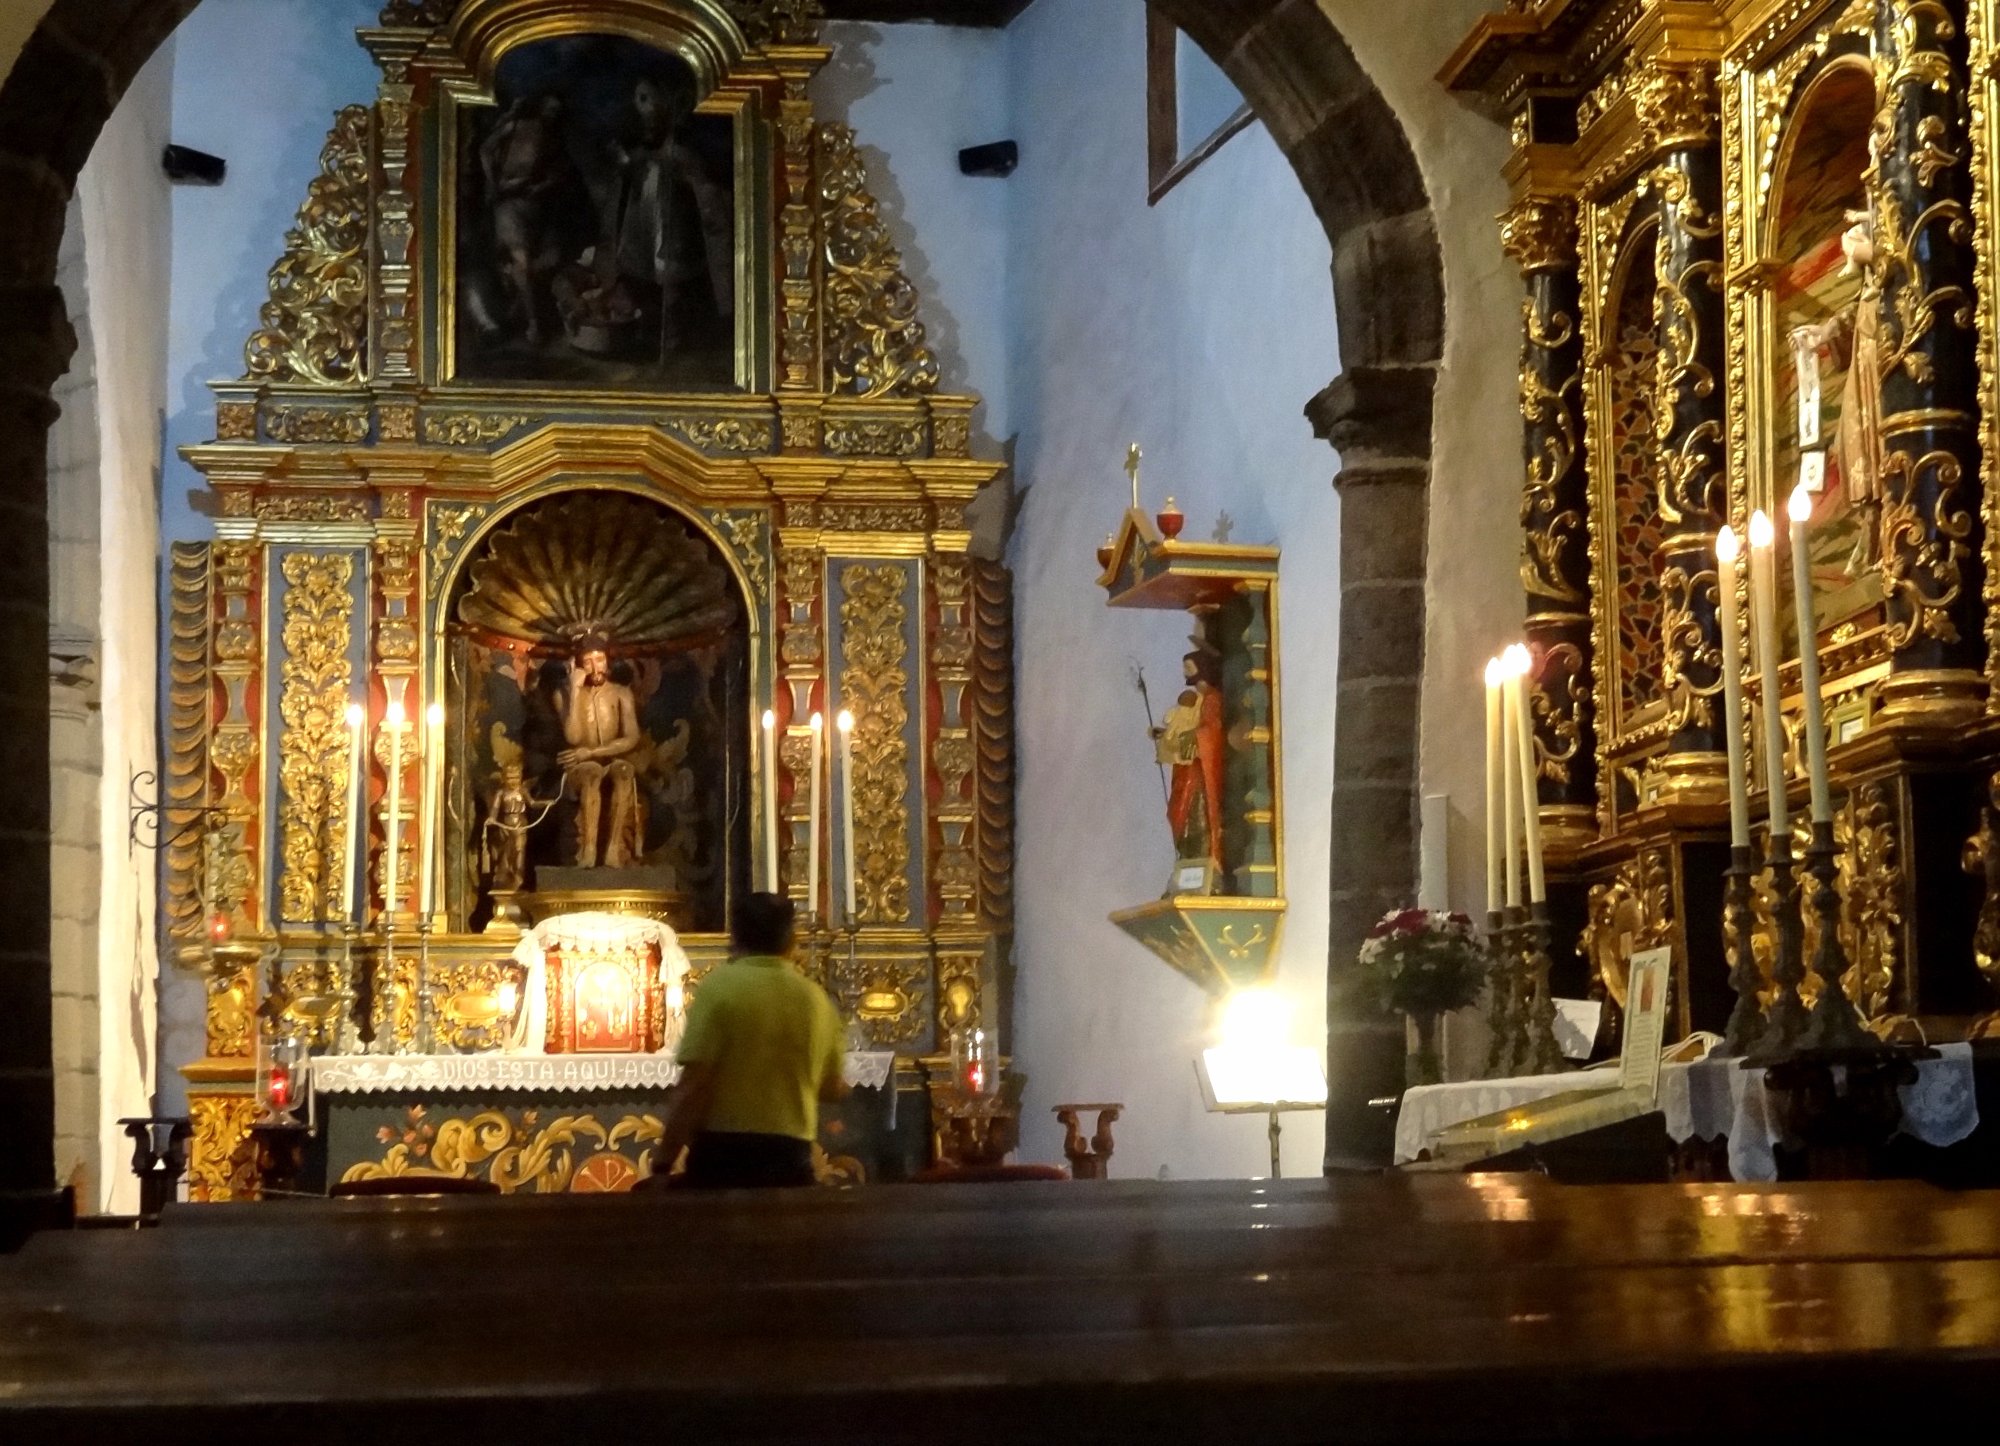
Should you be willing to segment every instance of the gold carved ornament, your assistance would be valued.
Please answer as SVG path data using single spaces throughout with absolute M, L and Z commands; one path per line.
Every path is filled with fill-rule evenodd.
M 1872 782 L 1858 787 L 1835 816 L 1835 845 L 1841 850 L 1836 881 L 1841 904 L 1837 927 L 1841 943 L 1852 963 L 1842 978 L 1843 989 L 1867 1021 L 1880 1021 L 1889 1015 L 1901 960 L 1904 880 L 1898 826 L 1891 796 L 1882 783 Z M 1818 917 L 1808 908 L 1806 915 L 1806 957 L 1813 957 Z
M 1714 716 L 1713 699 L 1723 686 L 1720 640 L 1705 630 L 1693 604 L 1697 590 L 1715 594 L 1720 582 L 1714 569 L 1691 572 L 1676 562 L 1662 568 L 1660 576 L 1662 688 L 1668 700 L 1674 731 L 1688 727 L 1710 728 Z
M 1581 745 L 1581 725 L 1591 701 L 1583 652 L 1575 643 L 1559 642 L 1547 647 L 1542 655 L 1541 684 L 1533 689 L 1531 706 L 1536 724 L 1535 737 L 1540 776 L 1565 787 Z
M 1892 619 L 1886 635 L 1891 650 L 1904 649 L 1920 636 L 1944 643 L 1959 642 L 1960 630 L 1950 611 L 1963 594 L 1963 566 L 1970 558 L 1975 519 L 1969 510 L 1959 505 L 1964 466 L 1954 453 L 1937 448 L 1920 456 L 1891 448 L 1884 456 L 1881 468 L 1883 497 L 1881 571 L 1887 595 L 1900 600 L 1909 611 L 1905 619 Z M 1918 481 L 1929 470 L 1935 482 L 1930 518 L 1925 518 L 1912 498 L 1919 496 Z
M 820 0 L 723 0 L 724 7 L 751 46 L 760 48 L 773 45 L 810 45 L 819 42 L 819 23 L 825 18 Z
M 209 664 L 213 604 L 207 543 L 173 543 L 170 552 L 169 583 L 167 721 L 164 830 L 167 839 L 162 908 L 169 935 L 192 936 L 204 926 L 200 876 L 202 853 L 201 831 L 193 826 L 209 799 L 209 746 L 214 713 Z
M 976 850 L 980 881 L 978 900 L 983 923 L 998 932 L 1011 928 L 1014 855 L 1013 595 L 1011 574 L 999 563 L 975 559 L 973 566 L 974 653 L 971 716 L 976 752 Z
M 527 423 L 530 418 L 520 414 L 456 413 L 425 413 L 421 426 L 424 441 L 434 445 L 464 447 L 486 444 L 498 441 Z
M 1588 921 L 1580 938 L 1580 950 L 1590 965 L 1592 978 L 1618 1007 L 1625 1007 L 1629 958 L 1631 952 L 1673 944 L 1672 894 L 1665 852 L 1648 847 L 1622 863 L 1609 883 L 1592 886 L 1587 895 Z
M 1659 191 L 1663 214 L 1662 233 L 1656 249 L 1655 330 L 1660 342 L 1656 360 L 1654 429 L 1656 441 L 1661 444 L 1659 506 L 1664 520 L 1677 525 L 1689 515 L 1717 511 L 1713 490 L 1724 435 L 1719 419 L 1705 418 L 1688 428 L 1675 449 L 1666 450 L 1682 427 L 1682 400 L 1704 400 L 1715 394 L 1716 377 L 1702 357 L 1700 320 L 1690 294 L 1697 285 L 1721 292 L 1721 263 L 1712 259 L 1692 261 L 1675 276 L 1667 233 L 1677 230 L 1697 240 L 1714 240 L 1721 235 L 1720 224 L 1693 195 L 1687 174 L 1669 166 L 1654 172 L 1651 183 Z
M 189 1197 L 196 1201 L 215 1202 L 254 1197 L 257 1186 L 250 1156 L 249 1128 L 262 1111 L 255 1093 L 191 1093 L 188 1103 L 193 1130 L 188 1164 Z
M 1975 962 L 1991 991 L 2000 996 L 2000 774 L 1988 781 L 1986 802 L 1981 809 L 1978 829 L 1963 847 L 1962 866 L 1966 872 L 1982 880 L 1983 890 L 1972 943 Z M 1981 1034 L 1991 1033 L 1995 1024 L 2000 1024 L 2000 1014 L 1993 1014 L 1984 1019 Z
M 1526 273 L 1564 268 L 1576 264 L 1577 224 L 1576 203 L 1568 198 L 1530 197 L 1512 207 L 1500 216 L 1502 249 Z
M 350 745 L 344 714 L 353 690 L 351 660 L 354 558 L 348 553 L 301 553 L 285 556 L 281 570 L 287 586 L 283 602 L 284 661 L 281 675 L 279 781 L 282 794 L 280 916 L 287 923 L 318 923 L 336 919 L 340 901 L 327 897 L 329 882 L 347 877 L 345 847 Z
M 868 398 L 930 394 L 939 383 L 939 367 L 918 314 L 919 297 L 903 269 L 903 260 L 879 214 L 879 203 L 867 188 L 866 170 L 850 127 L 826 124 L 818 130 L 818 180 L 824 237 L 826 329 L 833 389 Z
M 293 228 L 286 235 L 286 250 L 269 274 L 269 299 L 260 310 L 261 327 L 246 343 L 246 375 L 269 381 L 301 381 L 326 386 L 359 382 L 365 358 L 369 280 L 367 256 L 372 132 L 370 108 L 356 104 L 340 110 L 321 154 L 321 174 L 312 181 Z
M 465 1119 L 447 1118 L 433 1125 L 424 1106 L 412 1106 L 400 1123 L 377 1130 L 377 1138 L 388 1147 L 379 1161 L 358 1163 L 344 1171 L 342 1182 L 403 1177 L 484 1178 L 506 1193 L 580 1193 L 624 1191 L 651 1172 L 651 1146 L 662 1137 L 662 1121 L 652 1114 L 626 1115 L 608 1127 L 591 1114 L 559 1116 L 542 1126 L 539 1111 L 523 1111 L 518 1124 L 499 1111 L 487 1111 Z M 596 1152 L 580 1152 L 579 1145 L 596 1144 Z M 630 1148 L 636 1158 L 620 1153 Z
M 1628 86 L 1642 130 L 1654 149 L 1677 149 L 1699 146 L 1715 139 L 1721 121 L 1715 69 L 1705 65 L 1646 64 L 1636 67 Z
M 760 454 L 772 451 L 774 436 L 772 424 L 767 421 L 730 418 L 688 419 L 675 418 L 664 423 L 666 429 L 683 438 L 693 446 L 705 452 Z
M 858 918 L 861 923 L 900 924 L 911 918 L 908 777 L 907 637 L 909 571 L 894 563 L 852 563 L 841 569 L 842 671 L 840 681 L 840 702 L 856 719 L 852 738 L 854 837 Z
M 1558 486 L 1574 464 L 1581 443 L 1575 399 L 1583 384 L 1581 367 L 1551 388 L 1535 363 L 1535 351 L 1554 352 L 1575 340 L 1575 320 L 1561 311 L 1543 321 L 1532 298 L 1523 304 L 1524 347 L 1520 373 L 1521 412 L 1532 446 L 1519 513 L 1526 546 L 1521 565 L 1521 582 L 1530 595 L 1574 606 L 1588 602 L 1586 591 L 1571 580 L 1565 557 L 1574 548 L 1587 546 L 1584 519 L 1575 508 L 1561 508 Z

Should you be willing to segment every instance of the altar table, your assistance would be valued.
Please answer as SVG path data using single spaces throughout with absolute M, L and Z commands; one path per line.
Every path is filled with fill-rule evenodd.
M 323 1184 L 388 1176 L 440 1174 L 488 1179 L 506 1193 L 616 1192 L 630 1189 L 645 1173 L 647 1156 L 660 1137 L 664 1103 L 680 1072 L 670 1054 L 544 1055 L 491 1053 L 472 1055 L 368 1055 L 323 1057 L 312 1061 L 309 1099 L 316 1132 L 311 1173 Z M 928 1102 L 920 1079 L 898 1080 L 893 1052 L 849 1053 L 845 1077 L 857 1089 L 847 1102 L 822 1108 L 823 1173 L 844 1180 L 903 1179 L 926 1163 Z
M 1674 1141 L 1727 1139 L 1731 1177 L 1748 1182 L 1777 1180 L 1776 1137 L 1761 1070 L 1747 1070 L 1734 1058 L 1662 1065 L 1658 1103 L 1665 1116 L 1667 1133 Z M 1573 1089 L 1616 1086 L 1615 1065 L 1577 1072 L 1413 1087 L 1405 1093 L 1397 1121 L 1394 1158 L 1398 1165 L 1419 1159 L 1438 1131 L 1458 1123 Z M 1901 1088 L 1902 1132 L 1928 1145 L 1944 1148 L 1966 1139 L 1978 1125 L 1971 1045 L 1959 1043 L 1937 1046 L 1939 1057 L 1919 1062 L 1917 1081 Z

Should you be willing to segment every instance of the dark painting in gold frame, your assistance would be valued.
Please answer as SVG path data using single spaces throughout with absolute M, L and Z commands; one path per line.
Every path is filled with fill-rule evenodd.
M 682 57 L 626 36 L 582 33 L 534 41 L 509 50 L 496 68 L 493 105 L 464 105 L 456 116 L 451 230 L 452 374 L 456 381 L 624 391 L 700 392 L 738 385 L 738 321 L 747 300 L 740 294 L 738 164 L 734 118 L 701 108 L 697 74 Z

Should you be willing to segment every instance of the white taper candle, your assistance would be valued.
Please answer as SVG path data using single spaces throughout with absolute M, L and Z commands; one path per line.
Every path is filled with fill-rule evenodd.
M 848 920 L 858 921 L 856 878 L 858 873 L 854 837 L 854 782 L 852 752 L 852 736 L 855 724 L 854 714 L 844 708 L 838 715 L 837 726 L 840 742 L 840 786 L 842 798 L 842 848 L 845 914 Z
M 1799 640 L 1804 716 L 1803 722 L 1811 797 L 1812 822 L 1832 822 L 1832 813 L 1818 651 L 1816 611 L 1812 588 L 1808 532 L 1813 499 L 1803 484 L 1794 489 L 1789 501 L 1790 539 Z
M 1724 726 L 1726 744 L 1732 845 L 1746 848 L 1750 843 L 1744 706 L 1742 685 L 1743 645 L 1737 593 L 1740 571 L 1740 544 L 1734 529 L 1725 525 L 1717 536 L 1718 591 L 1724 694 Z
M 1485 794 L 1487 905 L 1489 912 L 1498 912 L 1503 906 L 1503 862 L 1507 847 L 1504 841 L 1505 773 L 1503 714 L 1504 666 L 1498 657 L 1489 660 L 1485 670 Z
M 1789 838 L 1790 828 L 1777 642 L 1775 574 L 1773 553 L 1774 531 L 1770 518 L 1760 510 L 1753 513 L 1749 525 L 1752 616 L 1757 649 L 1764 720 L 1765 772 L 1773 844 Z

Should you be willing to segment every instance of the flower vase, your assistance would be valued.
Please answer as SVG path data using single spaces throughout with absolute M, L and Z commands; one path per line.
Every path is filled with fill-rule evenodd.
M 1406 1046 L 1405 1079 L 1407 1088 L 1441 1083 L 1444 1076 L 1440 1046 L 1440 1015 L 1434 1011 L 1406 1013 Z

